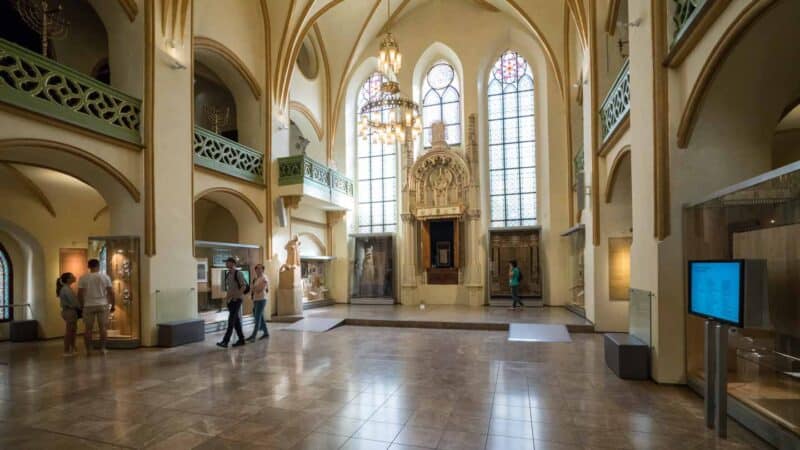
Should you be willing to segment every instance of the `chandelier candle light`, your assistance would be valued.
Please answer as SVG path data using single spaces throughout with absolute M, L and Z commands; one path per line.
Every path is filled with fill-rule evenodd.
M 386 79 L 382 84 L 380 97 L 365 104 L 360 110 L 361 118 L 358 128 L 360 138 L 370 137 L 374 143 L 391 144 L 405 141 L 409 132 L 413 141 L 421 133 L 422 127 L 418 105 L 400 93 L 397 77 L 402 64 L 402 56 L 397 42 L 388 30 L 390 18 L 390 2 L 387 0 L 387 32 L 381 43 L 378 60 L 379 70 Z

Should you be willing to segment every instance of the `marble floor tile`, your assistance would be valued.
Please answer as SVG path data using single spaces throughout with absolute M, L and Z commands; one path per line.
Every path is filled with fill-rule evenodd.
M 64 359 L 56 341 L 0 345 L 0 449 L 78 449 L 147 448 L 172 450 L 195 449 L 425 449 L 561 450 L 584 449 L 765 449 L 769 446 L 734 422 L 729 422 L 729 439 L 719 441 L 702 423 L 702 400 L 684 387 L 618 379 L 604 364 L 601 335 L 573 333 L 573 343 L 507 343 L 504 332 L 343 326 L 322 334 L 274 330 L 270 339 L 238 349 L 222 350 L 213 345 L 220 336 L 208 336 L 207 341 L 171 349 L 142 349 Z M 391 314 L 413 321 L 420 313 L 399 309 Z M 445 321 L 453 311 L 442 308 L 432 316 Z M 494 320 L 491 311 L 475 320 Z

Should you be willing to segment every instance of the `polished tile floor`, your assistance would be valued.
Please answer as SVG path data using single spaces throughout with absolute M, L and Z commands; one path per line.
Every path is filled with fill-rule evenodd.
M 209 336 L 206 342 L 176 348 L 110 351 L 106 356 L 62 358 L 58 341 L 24 344 L 0 343 L 0 448 L 21 449 L 153 448 L 174 450 L 187 448 L 210 449 L 266 448 L 287 449 L 499 449 L 660 448 L 664 449 L 767 448 L 755 437 L 731 421 L 728 441 L 718 441 L 702 425 L 701 400 L 685 388 L 619 380 L 604 367 L 600 334 L 573 334 L 573 343 L 508 343 L 505 332 L 343 326 L 323 334 L 273 330 L 271 339 L 224 351 L 212 345 L 218 336 Z

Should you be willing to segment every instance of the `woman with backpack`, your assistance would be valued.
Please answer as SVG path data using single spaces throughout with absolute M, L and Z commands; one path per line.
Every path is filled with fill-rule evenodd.
M 232 333 L 235 329 L 238 339 L 232 346 L 234 347 L 246 345 L 242 327 L 242 305 L 244 295 L 248 293 L 250 289 L 241 272 L 236 269 L 236 259 L 230 257 L 225 261 L 228 271 L 225 278 L 226 300 L 229 313 L 226 333 L 221 341 L 216 344 L 221 347 L 227 348 Z

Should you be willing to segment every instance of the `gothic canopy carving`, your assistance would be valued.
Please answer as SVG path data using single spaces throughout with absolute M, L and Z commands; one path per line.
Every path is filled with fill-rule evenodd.
M 461 217 L 468 207 L 468 190 L 470 186 L 470 167 L 461 150 L 448 149 L 443 138 L 443 132 L 434 123 L 434 144 L 432 149 L 425 153 L 416 160 L 411 171 L 412 177 L 413 203 L 412 212 L 417 219 L 428 219 L 440 217 Z M 437 139 L 439 132 L 442 137 Z

